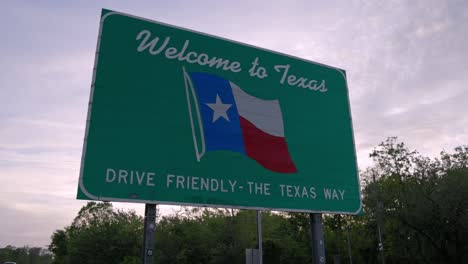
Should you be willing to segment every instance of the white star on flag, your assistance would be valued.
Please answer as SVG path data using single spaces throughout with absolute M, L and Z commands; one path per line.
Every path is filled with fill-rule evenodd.
M 230 122 L 229 118 L 227 114 L 228 109 L 233 105 L 231 104 L 224 104 L 221 100 L 218 94 L 216 96 L 216 102 L 214 103 L 207 103 L 205 104 L 213 110 L 213 118 L 212 122 L 214 123 L 216 121 L 221 117 L 222 117 L 229 122 Z

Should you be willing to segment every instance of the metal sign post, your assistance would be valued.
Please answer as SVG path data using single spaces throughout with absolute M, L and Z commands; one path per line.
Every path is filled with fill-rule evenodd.
M 381 227 L 382 223 L 381 213 L 383 208 L 383 204 L 380 200 L 380 188 L 378 188 L 377 190 L 376 188 L 377 194 L 377 221 L 378 241 L 378 248 L 382 264 L 385 264 L 384 247 L 382 237 L 382 232 Z M 372 175 L 373 181 L 374 185 L 376 182 L 375 174 Z
M 337 216 L 338 225 L 337 229 L 338 241 L 338 250 L 337 255 L 334 256 L 334 262 L 335 264 L 339 264 L 341 263 L 342 247 L 342 229 L 341 216 L 339 213 Z
M 311 245 L 313 256 L 313 263 L 316 264 L 320 264 L 325 263 L 325 252 L 324 237 L 322 219 L 322 214 L 309 214 L 309 219 L 311 232 Z
M 154 252 L 155 240 L 156 218 L 156 204 L 145 204 L 144 230 L 144 237 L 142 255 L 142 264 L 154 264 Z
M 262 224 L 261 212 L 259 209 L 257 212 L 257 222 L 258 240 L 258 256 L 259 264 L 263 264 L 263 256 L 262 237 Z
M 350 234 L 349 230 L 350 228 L 348 223 L 346 227 L 347 237 L 348 249 L 349 263 L 352 264 L 353 264 L 352 257 L 351 245 Z

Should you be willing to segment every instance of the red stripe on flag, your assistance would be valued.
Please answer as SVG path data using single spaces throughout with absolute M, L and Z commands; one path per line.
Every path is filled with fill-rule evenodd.
M 240 116 L 240 125 L 241 125 L 246 153 L 249 157 L 255 160 L 267 169 L 275 172 L 284 173 L 295 173 L 297 170 L 289 154 L 286 142 L 284 137 L 274 136 L 263 131 L 258 128 L 248 120 Z

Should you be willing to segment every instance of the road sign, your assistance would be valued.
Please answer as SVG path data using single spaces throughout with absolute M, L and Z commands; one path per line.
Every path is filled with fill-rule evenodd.
M 312 212 L 357 213 L 360 207 L 360 195 L 346 78 L 343 70 L 268 50 L 197 32 L 108 10 L 103 10 L 98 40 L 79 183 L 78 198 L 111 201 L 191 205 Z

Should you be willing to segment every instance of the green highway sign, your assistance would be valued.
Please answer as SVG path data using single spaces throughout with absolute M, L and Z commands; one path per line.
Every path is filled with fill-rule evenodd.
M 344 70 L 229 40 L 109 10 L 103 10 L 101 20 L 91 92 L 78 191 L 78 199 L 150 203 L 311 212 L 354 213 L 360 212 L 361 202 L 347 84 Z

